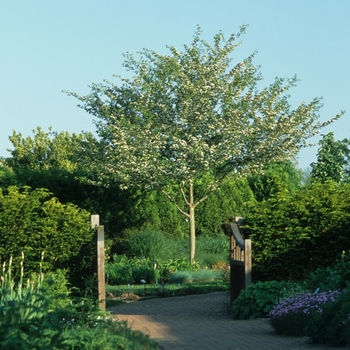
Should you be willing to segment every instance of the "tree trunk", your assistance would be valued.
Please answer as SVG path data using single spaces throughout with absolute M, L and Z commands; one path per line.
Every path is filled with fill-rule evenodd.
M 193 193 L 193 186 L 194 185 L 190 184 L 189 193 L 189 210 L 190 230 L 190 263 L 193 264 L 194 262 L 196 245 L 195 226 L 195 209 Z

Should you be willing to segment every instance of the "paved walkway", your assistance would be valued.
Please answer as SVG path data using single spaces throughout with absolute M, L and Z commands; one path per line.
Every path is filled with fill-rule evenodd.
M 294 349 L 301 350 L 332 349 L 332 347 L 307 344 L 307 338 L 293 337 L 286 337 L 275 334 L 272 327 L 264 320 L 241 321 L 235 320 L 227 313 L 228 297 L 226 292 L 216 292 L 203 295 L 195 295 L 153 299 L 130 302 L 113 307 L 109 309 L 119 319 L 128 321 L 130 328 L 141 331 L 157 341 L 164 350 L 176 349 L 187 350 L 223 350 L 227 349 L 234 350 L 248 350 L 252 349 L 265 350 L 277 350 Z

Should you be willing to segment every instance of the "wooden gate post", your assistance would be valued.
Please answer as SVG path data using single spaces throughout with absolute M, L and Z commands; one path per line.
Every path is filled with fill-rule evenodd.
M 251 240 L 249 239 L 245 239 L 244 262 L 245 260 L 245 288 L 246 288 L 251 284 L 252 278 L 252 266 L 251 247 Z
M 98 289 L 98 295 L 99 305 L 100 309 L 104 310 L 106 309 L 105 292 L 105 265 L 104 267 L 105 259 L 104 234 L 104 226 L 99 224 L 99 215 L 91 215 L 91 229 L 97 229 L 97 267 Z
M 239 231 L 238 224 L 239 218 L 236 218 L 236 222 L 230 224 L 230 305 L 237 298 L 241 290 L 247 288 L 251 283 L 251 274 L 252 270 L 251 259 L 251 240 L 249 239 L 244 240 Z

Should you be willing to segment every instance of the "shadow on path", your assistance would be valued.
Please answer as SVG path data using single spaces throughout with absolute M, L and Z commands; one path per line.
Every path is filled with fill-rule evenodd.
M 307 337 L 286 337 L 275 334 L 272 328 L 265 319 L 245 321 L 234 320 L 231 315 L 226 314 L 229 303 L 228 294 L 224 292 L 215 292 L 210 294 L 151 299 L 126 303 L 107 309 L 120 320 L 126 320 L 131 329 L 138 330 L 148 335 L 159 343 L 163 350 L 174 349 L 206 350 L 223 349 L 238 350 L 257 349 L 265 350 L 298 349 L 302 350 L 331 349 L 333 347 L 307 344 Z

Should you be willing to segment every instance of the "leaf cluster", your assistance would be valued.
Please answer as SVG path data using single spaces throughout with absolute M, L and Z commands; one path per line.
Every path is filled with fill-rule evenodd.
M 28 187 L 17 188 L 13 186 L 4 191 L 0 191 L 0 254 L 2 261 L 8 260 L 12 255 L 16 261 L 23 251 L 26 258 L 26 273 L 38 272 L 42 251 L 46 255 L 43 264 L 44 271 L 48 270 L 53 271 L 58 268 L 66 268 L 71 278 L 77 275 L 82 277 L 87 271 L 83 272 L 88 265 L 91 270 L 92 263 L 90 256 L 87 252 L 92 248 L 93 236 L 89 226 L 89 213 L 76 207 L 72 204 L 62 204 L 45 189 L 38 189 L 32 190 Z M 94 273 L 90 270 L 90 274 Z
M 19 279 L 14 279 L 12 275 L 13 266 L 11 259 L 9 265 L 3 268 L 0 284 L 0 349 L 96 349 L 133 349 L 137 348 L 148 349 L 158 349 L 157 345 L 146 336 L 138 332 L 131 331 L 125 322 L 114 321 L 107 317 L 107 313 L 99 309 L 91 297 L 89 290 L 77 298 L 67 293 L 67 282 L 62 271 L 57 274 L 44 275 L 41 273 L 32 280 L 28 279 L 26 284 L 23 280 L 23 259 L 20 264 L 21 275 Z
M 251 213 L 245 221 L 244 233 L 252 239 L 253 255 L 253 279 L 258 280 L 266 280 L 275 279 L 286 280 L 290 278 L 295 279 L 302 279 L 310 272 L 319 267 L 326 267 L 334 264 L 334 258 L 344 250 L 349 250 L 350 217 L 349 212 L 350 204 L 349 200 L 350 189 L 349 185 L 339 185 L 333 182 L 315 183 L 309 187 L 291 193 L 284 190 L 267 200 L 257 204 L 252 208 Z
M 349 159 L 350 151 L 349 146 L 350 144 L 348 139 L 338 140 L 334 140 L 334 132 L 330 132 L 327 134 L 323 135 L 321 140 L 317 155 L 317 162 L 311 163 L 311 169 L 312 167 L 311 175 L 312 179 L 319 181 L 323 183 L 330 180 L 338 183 L 345 180 L 346 165 L 347 165 Z
M 247 319 L 252 319 L 266 317 L 270 311 L 280 300 L 284 296 L 290 291 L 293 292 L 296 287 L 295 283 L 280 281 L 282 282 L 274 281 L 268 281 L 264 282 L 258 282 L 252 284 L 240 292 L 239 296 L 232 302 L 232 309 L 234 318 L 242 320 Z
M 342 290 L 346 288 L 350 287 L 350 252 L 343 251 L 340 255 L 339 259 L 332 265 L 328 266 L 322 268 L 320 267 L 310 273 L 305 279 L 304 284 L 307 289 L 312 291 L 317 289 L 321 291 L 336 290 Z
M 350 293 L 349 289 L 345 289 L 335 301 L 330 301 L 321 306 L 322 310 L 321 314 L 317 313 L 313 313 L 307 328 L 307 334 L 310 338 L 312 343 L 323 343 L 332 344 L 336 346 L 350 346 Z

